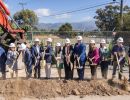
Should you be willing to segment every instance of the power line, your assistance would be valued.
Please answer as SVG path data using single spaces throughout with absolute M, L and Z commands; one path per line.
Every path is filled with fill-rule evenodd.
M 82 11 L 94 8 L 102 6 L 109 4 L 113 4 L 117 2 L 108 2 L 110 3 L 105 3 L 93 6 L 85 8 L 79 9 L 68 11 L 62 13 L 52 14 L 48 16 L 43 16 L 46 17 L 56 16 L 60 15 L 73 13 Z

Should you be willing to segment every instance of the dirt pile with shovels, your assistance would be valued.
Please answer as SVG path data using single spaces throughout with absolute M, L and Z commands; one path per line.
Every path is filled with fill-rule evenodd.
M 15 80 L 0 80 L 0 95 L 8 99 L 9 100 L 18 100 L 18 98 L 25 97 L 35 97 L 40 99 L 45 98 L 54 98 L 60 96 L 65 97 L 69 95 L 78 95 L 81 97 L 85 96 L 86 95 L 98 95 L 102 96 L 121 95 L 129 95 L 130 93 L 127 91 L 123 90 L 123 82 L 115 81 L 113 82 L 109 80 L 107 81 L 103 80 L 91 81 L 86 81 L 88 80 L 83 81 L 69 80 L 68 81 L 62 80 L 39 80 L 31 79 L 27 80 L 21 79 L 17 79 Z

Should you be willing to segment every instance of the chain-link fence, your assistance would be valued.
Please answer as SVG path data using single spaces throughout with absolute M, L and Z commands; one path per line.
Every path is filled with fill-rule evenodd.
M 38 38 L 42 41 L 45 42 L 46 38 L 51 37 L 53 39 L 53 43 L 59 42 L 64 43 L 64 39 L 66 38 L 70 38 L 70 39 L 72 43 L 72 44 L 76 42 L 76 36 L 79 35 L 83 36 L 83 40 L 85 43 L 89 43 L 90 40 L 93 39 L 97 42 L 95 43 L 99 43 L 102 38 L 106 39 L 107 43 L 108 43 L 113 40 L 112 32 L 95 32 L 97 31 L 89 32 L 73 32 L 75 31 L 69 32 L 63 32 L 63 35 L 62 32 L 52 32 L 38 31 L 33 31 L 31 32 L 27 32 L 27 38 L 29 41 L 33 41 L 33 39 L 37 37 Z

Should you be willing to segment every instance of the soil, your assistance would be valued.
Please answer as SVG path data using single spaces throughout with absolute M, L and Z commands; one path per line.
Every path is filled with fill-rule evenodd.
M 40 79 L 42 80 L 30 79 L 26 80 L 28 79 L 18 78 L 20 79 L 14 79 L 0 80 L 0 94 L 8 100 L 18 100 L 19 98 L 26 97 L 34 97 L 40 99 L 44 99 L 60 97 L 66 97 L 70 95 L 73 95 L 78 96 L 81 98 L 82 98 L 87 95 L 88 96 L 92 95 L 105 96 L 111 96 L 124 95 L 128 95 L 130 94 L 129 91 L 124 90 L 124 88 L 122 88 L 123 84 L 124 84 L 123 81 L 119 81 L 103 80 L 90 81 L 90 80 L 81 81 L 73 80 L 48 80 Z

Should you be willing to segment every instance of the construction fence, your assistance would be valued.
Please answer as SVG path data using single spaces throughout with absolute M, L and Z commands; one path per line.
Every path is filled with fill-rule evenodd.
M 42 41 L 45 42 L 48 37 L 51 37 L 53 39 L 53 43 L 59 42 L 64 43 L 64 39 L 66 38 L 70 38 L 72 43 L 72 44 L 76 42 L 76 38 L 74 38 L 78 35 L 79 35 L 83 36 L 83 40 L 85 43 L 89 43 L 90 40 L 93 39 L 97 42 L 95 43 L 100 43 L 100 40 L 104 38 L 104 40 L 105 38 L 107 43 L 114 42 L 116 42 L 116 39 L 119 37 L 123 37 L 124 39 L 124 44 L 128 46 L 130 43 L 130 31 L 121 31 L 117 32 L 107 31 L 99 31 L 83 32 L 78 31 L 74 32 L 76 31 L 66 32 L 55 32 L 57 31 L 53 32 L 39 31 L 30 31 L 26 33 L 27 39 L 27 40 L 31 41 L 35 40 L 33 39 L 37 37 Z

